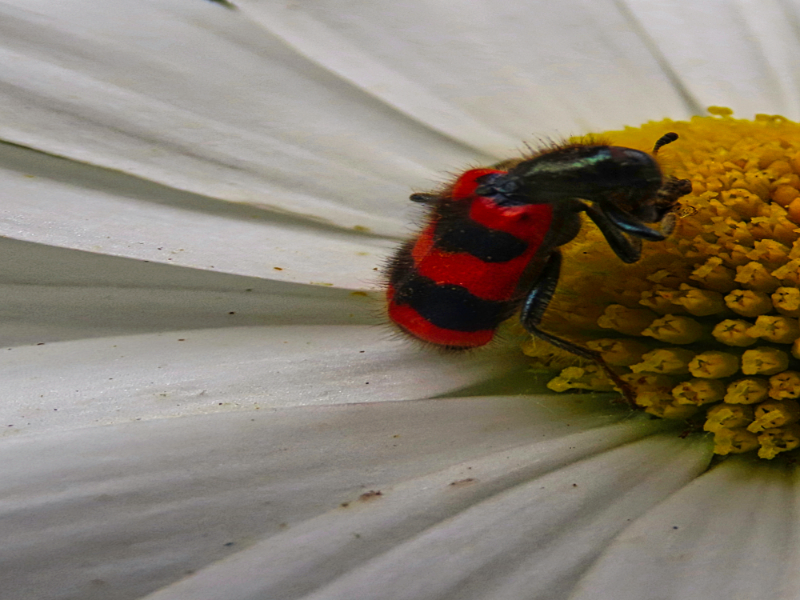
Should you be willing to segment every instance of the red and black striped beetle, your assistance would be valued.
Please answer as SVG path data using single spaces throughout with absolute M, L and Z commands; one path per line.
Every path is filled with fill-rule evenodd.
M 662 241 L 670 232 L 675 221 L 670 212 L 679 198 L 691 192 L 690 181 L 664 177 L 653 155 L 632 148 L 576 143 L 552 147 L 505 170 L 497 168 L 473 169 L 462 173 L 451 186 L 436 194 L 413 194 L 410 199 L 430 206 L 426 224 L 418 236 L 401 247 L 389 262 L 387 294 L 389 317 L 401 330 L 416 339 L 451 351 L 483 346 L 492 339 L 499 324 L 520 309 L 522 326 L 530 333 L 576 355 L 598 362 L 632 402 L 630 390 L 602 359 L 598 353 L 541 330 L 540 323 L 557 286 L 563 259 L 559 247 L 572 240 L 581 228 L 580 212 L 584 212 L 594 221 L 617 256 L 625 263 L 637 262 L 641 253 L 641 240 Z M 667 133 L 656 142 L 653 152 L 678 138 L 676 133 Z M 648 227 L 645 223 L 661 223 L 660 231 Z

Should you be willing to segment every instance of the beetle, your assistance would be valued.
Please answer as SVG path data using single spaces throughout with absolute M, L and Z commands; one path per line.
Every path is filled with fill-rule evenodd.
M 675 221 L 672 211 L 679 198 L 691 192 L 691 183 L 686 179 L 665 178 L 654 157 L 660 148 L 678 139 L 676 133 L 667 133 L 656 142 L 652 155 L 636 149 L 591 143 L 565 143 L 544 150 L 508 168 L 481 168 L 467 170 L 440 192 L 411 194 L 411 200 L 428 206 L 428 214 L 421 232 L 398 250 L 388 263 L 386 288 L 389 318 L 401 331 L 415 339 L 448 350 L 466 350 L 490 343 L 500 323 L 520 310 L 520 322 L 529 333 L 573 354 L 597 362 L 629 400 L 633 400 L 629 386 L 605 363 L 600 354 L 542 330 L 540 325 L 557 286 L 563 262 L 560 247 L 575 238 L 581 227 L 580 213 L 586 213 L 597 226 L 616 255 L 625 263 L 634 263 L 641 257 L 641 240 L 662 241 L 670 234 Z M 660 229 L 651 228 L 646 223 L 660 223 Z

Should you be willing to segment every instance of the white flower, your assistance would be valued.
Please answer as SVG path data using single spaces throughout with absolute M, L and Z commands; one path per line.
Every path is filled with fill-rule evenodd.
M 710 470 L 710 443 L 678 438 L 669 426 L 610 406 L 606 397 L 543 395 L 513 351 L 494 348 L 465 357 L 432 355 L 396 338 L 380 323 L 376 268 L 410 228 L 409 190 L 430 188 L 444 172 L 513 155 L 525 140 L 595 131 L 667 116 L 683 119 L 714 103 L 733 107 L 740 116 L 762 111 L 799 117 L 797 7 L 784 3 L 522 2 L 268 2 L 13 0 L 0 3 L 0 201 L 2 386 L 0 597 L 12 599 L 297 599 L 789 599 L 800 595 L 794 505 L 796 477 L 776 467 L 731 460 Z

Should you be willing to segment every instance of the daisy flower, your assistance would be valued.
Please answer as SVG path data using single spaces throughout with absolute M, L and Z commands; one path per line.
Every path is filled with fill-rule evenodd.
M 3 424 L 0 582 L 3 598 L 132 600 L 275 599 L 640 599 L 795 598 L 800 592 L 794 551 L 795 471 L 789 461 L 725 455 L 718 433 L 681 435 L 687 425 L 612 404 L 613 393 L 554 393 L 545 384 L 559 373 L 530 373 L 530 357 L 506 343 L 464 356 L 432 354 L 393 336 L 381 317 L 380 266 L 413 228 L 409 192 L 434 188 L 451 173 L 518 155 L 524 143 L 613 130 L 667 117 L 684 124 L 711 105 L 729 106 L 741 117 L 762 113 L 798 119 L 796 8 L 787 4 L 606 2 L 491 6 L 471 0 L 449 3 L 286 2 L 175 0 L 120 2 L 10 0 L 0 3 L 2 201 L 0 205 Z M 769 147 L 785 154 L 735 156 L 729 162 L 774 174 L 752 193 L 785 211 L 764 221 L 769 235 L 736 241 L 743 248 L 771 238 L 791 249 L 792 210 L 797 134 L 792 130 Z M 732 175 L 702 168 L 686 128 L 665 153 L 665 166 L 690 178 L 699 201 L 730 186 Z M 699 204 L 679 218 L 678 240 L 661 255 L 724 254 L 718 239 L 689 234 L 704 218 Z M 593 270 L 572 260 L 552 323 L 562 325 L 575 277 Z M 760 247 L 781 287 L 791 288 L 791 272 L 779 277 L 775 247 Z M 776 425 L 766 411 L 732 432 L 765 417 L 757 436 Z M 792 343 L 747 331 L 765 347 Z M 618 134 L 632 146 L 644 130 Z M 714 123 L 735 120 L 719 109 Z

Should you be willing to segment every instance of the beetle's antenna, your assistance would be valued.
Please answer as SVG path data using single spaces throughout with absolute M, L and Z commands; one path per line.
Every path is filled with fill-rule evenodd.
M 679 138 L 678 133 L 670 132 L 663 135 L 662 137 L 658 139 L 654 146 L 653 153 L 655 155 L 661 147 L 673 142 Z

